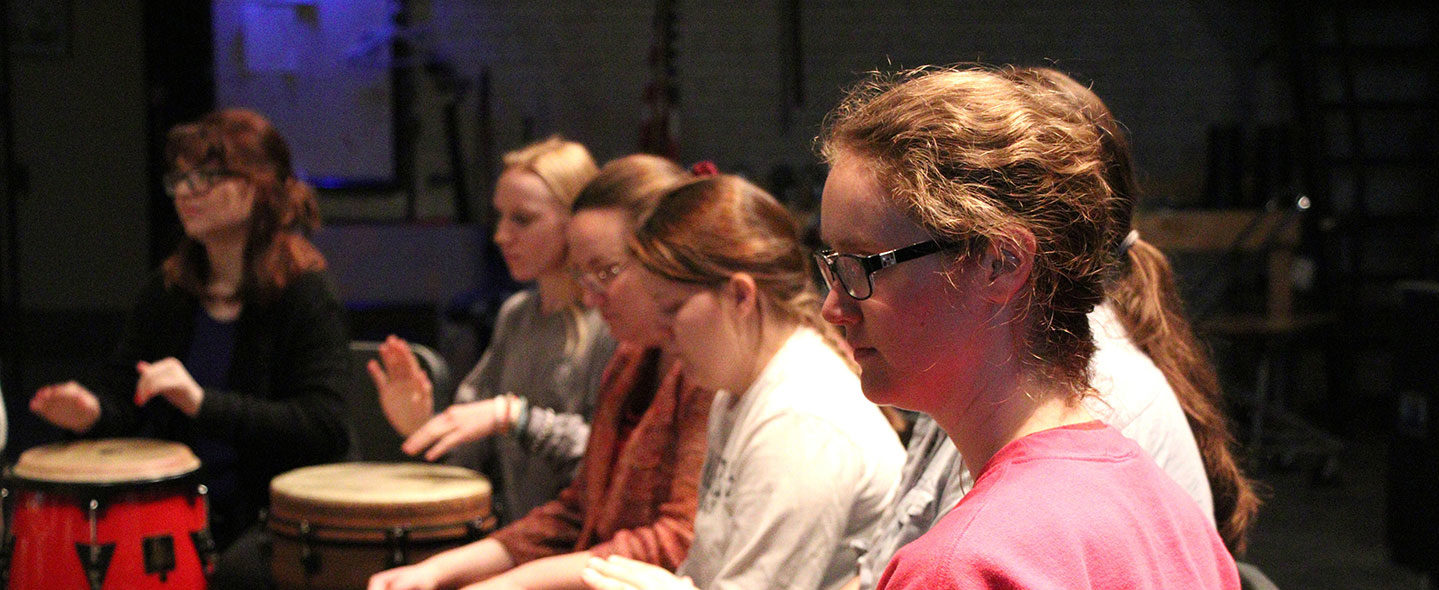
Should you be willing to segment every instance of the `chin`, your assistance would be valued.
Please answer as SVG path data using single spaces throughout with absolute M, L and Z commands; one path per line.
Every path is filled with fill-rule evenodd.
M 862 370 L 859 377 L 864 396 L 872 402 L 878 405 L 889 405 L 908 409 L 912 409 L 906 401 L 909 397 L 906 390 L 882 370 Z

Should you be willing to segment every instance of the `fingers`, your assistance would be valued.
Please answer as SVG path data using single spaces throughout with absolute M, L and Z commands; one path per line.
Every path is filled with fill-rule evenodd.
M 366 362 L 367 371 L 375 385 L 377 391 L 384 392 L 388 382 L 388 378 L 381 366 L 379 361 L 372 359 Z
M 386 590 L 389 586 L 388 582 L 391 577 L 390 572 L 383 572 L 373 575 L 368 579 L 367 590 Z
M 423 378 L 428 379 L 425 373 L 422 369 L 415 354 L 407 342 L 402 339 L 396 338 L 395 348 L 398 352 L 397 364 L 403 368 L 406 373 L 418 379 Z
M 637 590 L 636 588 L 628 584 L 606 577 L 594 569 L 587 568 L 581 571 L 581 579 L 587 587 L 593 590 Z
M 134 403 L 138 406 L 144 406 L 157 396 L 163 396 L 173 405 L 188 415 L 194 416 L 203 397 L 203 391 L 179 360 L 171 357 L 153 363 L 137 362 L 136 369 L 139 374 L 134 395 Z
M 436 461 L 456 446 L 470 439 L 469 433 L 461 428 L 454 428 L 449 431 L 434 444 L 426 453 L 425 458 L 429 461 Z
M 391 334 L 381 345 L 379 352 L 386 369 L 393 379 L 413 379 L 418 372 L 418 365 L 407 342 Z
M 47 407 L 55 395 L 55 384 L 40 387 L 29 402 L 29 409 L 33 412 L 39 414 L 43 408 Z
M 30 410 L 50 423 L 77 433 L 82 433 L 89 430 L 99 418 L 100 411 L 98 400 L 83 386 L 73 381 L 59 384 L 54 384 L 40 388 L 30 402 Z
M 427 374 L 423 371 L 407 342 L 391 334 L 380 346 L 378 351 L 385 378 L 385 383 L 403 386 L 406 392 L 418 399 L 431 394 L 432 387 Z M 372 379 L 374 374 L 372 369 Z
M 452 414 L 447 410 L 427 421 L 402 443 L 402 451 L 409 455 L 413 456 L 428 448 L 439 438 L 453 428 L 452 421 Z
M 639 579 L 631 566 L 612 557 L 606 559 L 594 558 L 588 560 L 586 569 L 582 573 L 582 578 L 588 586 L 597 590 L 637 590 L 647 587 Z

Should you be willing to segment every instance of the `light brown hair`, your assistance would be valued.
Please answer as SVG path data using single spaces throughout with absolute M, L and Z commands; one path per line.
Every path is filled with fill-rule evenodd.
M 809 275 L 809 256 L 801 244 L 798 226 L 791 213 L 767 192 L 737 176 L 719 174 L 687 182 L 666 193 L 629 241 L 632 255 L 650 272 L 672 281 L 718 287 L 735 274 L 744 273 L 754 278 L 764 309 L 772 310 L 779 323 L 810 327 L 820 334 L 845 359 L 836 329 L 818 316 L 821 300 Z
M 669 159 L 649 154 L 631 154 L 607 162 L 579 194 L 572 205 L 572 212 L 590 209 L 618 209 L 624 211 L 629 222 L 636 225 L 646 217 L 665 190 L 689 178 L 689 173 Z
M 970 256 L 986 248 L 1017 249 L 1015 228 L 1030 232 L 1035 240 L 1033 267 L 1018 305 L 1023 324 L 1025 362 L 1080 396 L 1089 393 L 1088 365 L 1095 349 L 1086 315 L 1103 299 L 1103 274 L 1107 266 L 1108 215 L 1105 208 L 1112 195 L 1105 172 L 1105 162 L 1096 128 L 1070 115 L 1071 108 L 1064 101 L 1037 96 L 993 69 L 924 68 L 890 75 L 876 74 L 856 87 L 827 118 L 821 141 L 821 154 L 831 163 L 845 157 L 857 157 L 867 164 L 901 211 L 941 242 L 970 244 Z
M 1135 175 L 1132 152 L 1126 134 L 1105 103 L 1095 93 L 1066 74 L 1050 68 L 1019 68 L 1012 73 L 1020 83 L 1032 85 L 1036 92 L 1053 92 L 1073 102 L 1077 113 L 1100 129 L 1109 162 L 1107 173 L 1114 192 L 1110 209 L 1112 230 L 1108 242 L 1117 259 L 1107 285 L 1107 296 L 1131 340 L 1156 364 L 1174 390 L 1198 444 L 1213 494 L 1215 516 L 1222 536 L 1230 550 L 1238 554 L 1246 548 L 1247 531 L 1262 502 L 1252 480 L 1248 478 L 1234 452 L 1235 441 L 1223 409 L 1223 394 L 1214 368 L 1202 343 L 1195 335 L 1185 315 L 1169 260 L 1159 249 L 1139 238 L 1126 248 L 1121 245 L 1131 231 L 1134 208 L 1141 194 Z
M 305 272 L 321 270 L 326 266 L 323 256 L 307 238 L 321 223 L 314 189 L 294 176 L 289 147 L 267 118 L 249 109 L 231 108 L 212 112 L 196 122 L 178 125 L 168 132 L 165 155 L 171 169 L 176 169 L 182 161 L 191 168 L 213 171 L 241 178 L 254 190 L 254 200 L 244 251 L 244 272 L 238 295 L 266 300 L 273 298 L 295 277 Z M 186 235 L 171 255 L 161 265 L 166 284 L 202 298 L 207 297 L 208 261 L 203 245 Z

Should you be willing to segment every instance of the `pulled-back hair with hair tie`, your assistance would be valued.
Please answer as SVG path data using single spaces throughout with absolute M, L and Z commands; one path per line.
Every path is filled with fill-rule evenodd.
M 178 125 L 168 132 L 165 155 L 170 168 L 175 171 L 183 163 L 186 168 L 212 171 L 242 179 L 254 190 L 254 198 L 244 252 L 244 272 L 238 295 L 267 299 L 278 294 L 290 280 L 302 273 L 324 269 L 327 263 L 307 237 L 320 226 L 319 208 L 313 188 L 294 176 L 289 148 L 281 135 L 265 117 L 249 109 L 231 108 L 212 112 L 196 122 Z M 161 266 L 167 284 L 202 298 L 206 297 L 205 283 L 208 277 L 208 261 L 203 246 L 187 235 Z
M 1112 197 L 1098 129 L 1074 116 L 1069 102 L 1035 95 L 993 69 L 920 68 L 891 76 L 877 74 L 853 89 L 827 119 L 820 142 L 823 157 L 832 163 L 851 154 L 865 160 L 898 209 L 941 242 L 971 244 L 971 255 L 992 245 L 1005 251 L 1015 247 L 1015 228 L 1021 228 L 1035 237 L 1034 263 L 1021 304 L 1027 363 L 1082 395 L 1089 393 L 1088 366 L 1095 349 L 1086 315 L 1103 299 L 1103 273 L 1109 268 L 1107 204 Z
M 1076 112 L 1102 131 L 1102 142 L 1108 157 L 1107 175 L 1114 194 L 1109 209 L 1112 224 L 1108 240 L 1110 253 L 1116 256 L 1107 287 L 1107 296 L 1131 341 L 1154 361 L 1174 391 L 1198 444 L 1213 495 L 1215 515 L 1222 536 L 1230 550 L 1239 554 L 1245 549 L 1248 528 L 1262 503 L 1253 483 L 1245 473 L 1234 451 L 1234 438 L 1222 408 L 1223 396 L 1216 373 L 1204 347 L 1185 318 L 1173 271 L 1167 257 L 1159 249 L 1138 237 L 1127 249 L 1121 246 L 1131 231 L 1135 206 L 1141 194 L 1134 170 L 1133 157 L 1126 134 L 1105 103 L 1095 93 L 1066 74 L 1050 68 L 1018 68 L 1009 74 L 1020 83 L 1032 86 L 1036 92 L 1049 92 L 1072 102 Z
M 721 174 L 692 180 L 667 192 L 628 243 L 632 254 L 647 270 L 663 278 L 682 283 L 718 286 L 740 272 L 753 277 L 761 299 L 780 322 L 814 329 L 844 358 L 848 359 L 835 328 L 819 317 L 820 298 L 810 277 L 808 255 L 801 244 L 798 225 L 788 210 L 768 193 L 738 176 Z

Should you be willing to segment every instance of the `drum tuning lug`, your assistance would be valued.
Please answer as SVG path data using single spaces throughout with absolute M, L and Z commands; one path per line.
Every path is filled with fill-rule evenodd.
M 409 563 L 408 554 L 408 549 L 409 529 L 397 526 L 392 528 L 386 532 L 387 541 L 390 551 L 388 558 L 388 562 L 387 569 L 398 567 Z
M 98 545 L 98 514 L 99 504 L 98 500 L 91 498 L 88 504 L 88 520 L 90 543 L 92 547 Z
M 301 520 L 298 527 L 301 544 L 300 551 L 299 560 L 308 578 L 319 574 L 321 564 L 319 554 L 311 547 L 311 541 L 313 534 L 312 525 L 306 520 Z

